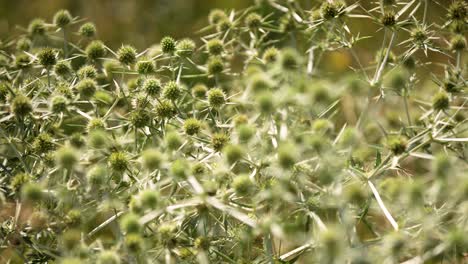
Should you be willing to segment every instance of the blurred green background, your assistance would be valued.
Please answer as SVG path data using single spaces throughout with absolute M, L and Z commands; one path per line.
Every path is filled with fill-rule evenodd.
M 0 39 L 6 39 L 8 35 L 21 32 L 17 26 L 26 27 L 31 19 L 39 17 L 51 21 L 55 12 L 61 9 L 67 9 L 74 15 L 95 23 L 98 30 L 98 37 L 112 47 L 119 46 L 123 43 L 130 43 L 140 49 L 145 48 L 154 43 L 158 42 L 163 35 L 171 35 L 177 38 L 188 36 L 194 36 L 194 32 L 207 24 L 207 15 L 212 8 L 230 9 L 234 8 L 238 9 L 248 6 L 254 0 L 120 0 L 0 0 Z

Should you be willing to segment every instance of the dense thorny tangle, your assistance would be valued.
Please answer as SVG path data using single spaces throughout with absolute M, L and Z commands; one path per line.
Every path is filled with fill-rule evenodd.
M 39 18 L 32 21 L 22 34 L 2 42 L 0 61 L 0 253 L 0 263 L 205 263 L 462 263 L 467 257 L 468 207 L 466 89 L 466 40 L 467 4 L 456 0 L 446 7 L 432 0 L 382 1 L 368 4 L 327 1 L 311 10 L 304 10 L 297 1 L 261 0 L 248 9 L 235 11 L 213 10 L 209 15 L 209 26 L 200 30 L 201 40 L 163 38 L 159 44 L 142 51 L 126 44 L 114 51 L 97 38 L 95 26 L 63 10 L 56 13 L 51 24 Z M 352 61 L 348 70 L 335 74 L 321 65 L 329 63 L 330 54 L 346 54 Z M 357 47 L 364 41 L 375 40 L 382 36 L 382 49 L 374 51 L 376 59 L 366 60 Z M 350 22 L 363 21 L 377 25 L 379 29 L 373 36 L 362 36 L 358 27 L 349 27 Z M 428 12 L 431 5 L 446 9 L 446 16 L 432 22 Z M 436 55 L 444 61 L 431 61 Z

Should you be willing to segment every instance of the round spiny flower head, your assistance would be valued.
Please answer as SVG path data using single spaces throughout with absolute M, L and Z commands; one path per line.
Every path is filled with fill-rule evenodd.
M 28 174 L 24 173 L 18 173 L 20 174 L 16 174 L 11 180 L 9 186 L 14 192 L 18 192 L 21 188 L 23 186 L 27 183 L 31 181 L 32 176 Z
M 131 212 L 123 217 L 120 223 L 121 223 L 121 227 L 127 235 L 128 234 L 134 233 L 138 233 L 141 231 L 142 227 L 140 223 L 139 222 L 139 217 Z
M 395 26 L 397 20 L 394 12 L 389 11 L 389 12 L 384 13 L 381 19 L 381 22 L 383 26 L 387 27 L 391 27 Z
M 140 60 L 139 62 L 138 60 L 136 67 L 139 74 L 145 75 L 154 73 L 156 69 L 156 67 L 153 61 L 149 60 Z
M 223 10 L 217 9 L 213 9 L 209 14 L 209 23 L 213 25 L 217 24 L 222 20 L 227 19 L 227 15 L 226 14 Z
M 49 48 L 45 48 L 41 50 L 37 56 L 38 57 L 38 61 L 43 67 L 48 68 L 49 68 L 55 65 L 57 61 L 56 56 L 56 54 L 54 50 Z
M 297 156 L 296 149 L 295 151 L 295 146 L 291 144 L 283 144 L 285 145 L 281 145 L 278 149 L 278 162 L 281 167 L 285 169 L 288 169 L 293 167 L 296 162 Z
M 432 101 L 432 105 L 434 110 L 439 111 L 448 109 L 450 105 L 450 100 L 448 94 L 444 92 L 438 92 L 437 94 L 433 96 Z
M 168 54 L 173 54 L 176 50 L 176 41 L 171 37 L 167 36 L 163 38 L 162 39 L 160 43 L 160 44 L 162 52 Z
M 70 169 L 74 167 L 78 162 L 79 161 L 79 157 L 77 155 L 77 150 L 71 147 L 67 146 L 62 147 L 56 151 L 55 156 L 57 164 L 61 167 L 66 169 Z
M 255 13 L 250 13 L 245 19 L 245 25 L 251 29 L 255 29 L 259 28 L 262 24 L 262 18 L 259 14 Z
M 21 38 L 17 41 L 16 46 L 17 50 L 22 51 L 26 51 L 30 50 L 31 46 L 31 40 L 27 38 L 23 37 L 24 38 Z
M 53 20 L 54 24 L 58 27 L 63 28 L 71 23 L 73 18 L 72 17 L 68 10 L 59 10 L 54 16 Z
M 143 84 L 143 90 L 146 91 L 147 94 L 153 97 L 155 97 L 160 94 L 161 88 L 161 84 L 159 80 L 154 78 L 152 78 L 145 80 L 145 82 Z
M 322 118 L 320 119 L 318 119 L 313 122 L 312 127 L 313 131 L 314 131 L 321 134 L 325 134 L 329 133 L 333 131 L 334 127 L 333 123 L 330 120 Z
M 56 75 L 63 77 L 69 75 L 71 72 L 72 71 L 70 63 L 67 61 L 60 61 L 55 65 L 54 69 L 54 73 L 55 71 Z
M 300 63 L 300 58 L 298 54 L 295 50 L 289 48 L 285 49 L 281 52 L 280 60 L 279 61 L 281 68 L 288 71 L 295 70 L 299 67 Z
M 389 137 L 387 140 L 387 147 L 392 151 L 394 155 L 398 155 L 402 154 L 406 151 L 407 145 L 407 140 L 405 137 L 401 136 L 392 136 L 394 137 Z
M 106 124 L 104 120 L 100 118 L 93 118 L 88 121 L 87 128 L 88 132 L 99 130 L 105 130 L 106 126 Z
M 25 69 L 30 67 L 31 62 L 31 58 L 26 54 L 19 54 L 15 59 L 15 66 L 19 69 Z
M 97 89 L 97 84 L 94 80 L 87 78 L 84 79 L 77 83 L 76 88 L 80 95 L 83 99 L 88 99 L 92 97 L 95 93 Z
M 86 46 L 85 52 L 89 60 L 94 60 L 105 57 L 107 54 L 107 50 L 103 42 L 99 40 L 95 40 L 93 41 Z
M 98 256 L 97 260 L 97 264 L 120 264 L 121 262 L 120 257 L 117 252 L 108 250 L 104 250 L 106 251 L 102 251 Z
M 192 136 L 196 134 L 200 131 L 202 124 L 199 119 L 193 118 L 189 118 L 185 120 L 184 125 L 184 130 L 186 134 Z
M 425 30 L 423 28 L 417 27 L 411 33 L 411 37 L 415 43 L 419 44 L 423 44 L 427 39 L 427 34 Z
M 163 97 L 170 100 L 174 101 L 178 99 L 181 96 L 182 92 L 178 84 L 175 81 L 171 81 L 165 84 L 163 91 Z
M 233 164 L 241 159 L 244 155 L 244 150 L 241 146 L 237 145 L 229 145 L 223 148 L 223 152 L 227 161 L 229 164 Z
M 270 47 L 264 51 L 263 56 L 262 55 L 263 60 L 266 64 L 273 63 L 277 60 L 279 54 L 279 50 L 278 49 L 274 47 Z
M 27 97 L 21 94 L 17 94 L 12 100 L 10 105 L 11 111 L 11 112 L 15 114 L 15 116 L 22 117 L 26 116 L 27 115 L 32 112 L 33 108 L 32 107 L 31 100 Z
M 232 28 L 233 27 L 233 23 L 227 18 L 223 19 L 216 25 L 216 30 L 219 32 L 224 32 Z
M 457 34 L 451 39 L 450 46 L 451 50 L 456 51 L 461 51 L 465 49 L 467 44 L 465 37 L 463 35 Z
M 253 75 L 251 79 L 249 80 L 249 84 L 251 88 L 251 90 L 255 93 L 261 92 L 265 92 L 269 90 L 271 88 L 272 84 L 272 83 L 269 78 L 265 74 L 259 73 L 254 75 Z
M 224 63 L 221 57 L 217 56 L 212 56 L 214 57 L 210 57 L 207 63 L 207 69 L 209 74 L 216 75 L 222 73 L 224 69 Z
M 97 72 L 96 68 L 92 65 L 85 65 L 78 70 L 77 74 L 80 79 L 84 79 L 88 78 L 92 79 L 96 78 L 97 74 Z
M 68 101 L 64 96 L 58 95 L 56 96 L 54 96 L 51 101 L 51 108 L 52 112 L 57 113 L 64 112 L 67 108 Z
M 188 57 L 192 55 L 195 50 L 196 46 L 195 42 L 192 40 L 187 38 L 178 42 L 176 48 L 176 54 L 181 57 Z
M 53 138 L 47 133 L 40 133 L 35 139 L 33 143 L 33 148 L 35 152 L 39 154 L 43 154 L 55 149 L 55 145 L 53 142 Z
M 171 164 L 170 173 L 177 179 L 185 179 L 187 175 L 188 165 L 186 160 L 182 159 L 177 159 Z
M 223 42 L 219 39 L 215 38 L 210 40 L 206 43 L 206 48 L 209 54 L 214 55 L 219 55 L 223 52 L 224 48 L 224 46 Z
M 405 59 L 404 58 L 403 64 L 402 62 L 404 68 L 411 71 L 415 69 L 416 65 L 416 61 L 413 56 L 410 56 Z
M 172 150 L 176 150 L 177 149 L 182 145 L 182 141 L 181 138 L 178 133 L 177 133 L 173 131 L 168 133 L 167 133 L 165 137 L 165 141 L 168 148 L 168 149 Z
M 129 160 L 126 154 L 122 152 L 114 152 L 109 156 L 108 161 L 110 168 L 117 172 L 123 172 L 128 168 L 129 164 Z
M 207 93 L 208 89 L 205 84 L 198 84 L 193 87 L 192 88 L 192 95 L 196 98 L 205 98 Z
M 38 202 L 42 199 L 43 195 L 42 189 L 38 184 L 34 183 L 26 183 L 21 189 L 21 196 L 24 201 L 34 202 Z
M 456 0 L 450 5 L 448 11 L 448 15 L 449 19 L 456 20 L 462 20 L 462 21 L 466 18 L 467 14 L 467 5 L 465 1 L 463 0 Z
M 335 18 L 338 15 L 339 11 L 337 6 L 333 3 L 331 3 L 327 1 L 325 1 L 322 5 L 320 9 L 320 12 L 323 19 L 328 20 Z
M 140 252 L 143 248 L 144 242 L 142 237 L 138 234 L 130 234 L 125 237 L 125 245 L 130 252 L 136 253 Z
M 453 81 L 449 79 L 448 79 L 444 81 L 442 85 L 445 91 L 451 93 L 456 93 L 460 92 L 460 86 L 459 86 Z
M 148 149 L 142 152 L 142 154 L 141 159 L 142 157 L 142 163 L 145 168 L 150 171 L 153 171 L 160 168 L 162 164 L 163 160 L 163 156 L 161 152 L 156 149 Z
M 69 141 L 71 146 L 76 148 L 80 148 L 84 146 L 85 144 L 86 143 L 82 134 L 78 132 L 74 132 L 70 137 Z
M 131 65 L 135 63 L 137 54 L 136 53 L 136 49 L 133 47 L 129 45 L 124 45 L 118 50 L 117 55 L 118 59 L 122 64 L 127 65 Z
M 40 19 L 35 19 L 33 20 L 32 20 L 28 27 L 28 31 L 30 35 L 35 36 L 43 36 L 46 32 L 46 24 L 44 20 Z
M 90 22 L 87 22 L 80 27 L 78 32 L 81 36 L 89 38 L 94 37 L 96 34 L 96 28 L 94 24 Z
M 137 128 L 142 128 L 151 124 L 151 118 L 148 112 L 144 110 L 135 110 L 137 111 L 133 111 L 130 115 L 130 120 L 134 127 Z
M 242 142 L 246 142 L 250 140 L 253 136 L 255 133 L 255 128 L 254 128 L 251 126 L 246 124 L 242 124 L 237 127 L 238 136 L 240 141 Z
M 272 94 L 269 92 L 263 92 L 256 97 L 256 101 L 261 112 L 266 114 L 271 113 L 274 111 L 275 107 L 274 99 Z
M 105 131 L 101 129 L 99 130 L 95 130 L 90 132 L 89 134 L 88 141 L 88 145 L 92 148 L 100 149 L 106 146 L 109 140 Z
M 227 134 L 223 133 L 216 133 L 212 135 L 211 139 L 211 143 L 215 151 L 221 151 L 229 141 L 229 137 Z
M 75 229 L 71 229 L 64 232 L 61 238 L 61 243 L 65 250 L 72 250 L 77 247 L 80 243 L 81 237 L 81 233 L 79 230 Z
M 163 100 L 161 101 L 156 106 L 155 111 L 157 116 L 161 118 L 168 119 L 169 119 L 175 116 L 177 112 L 173 104 L 168 100 Z
M 159 195 L 157 191 L 147 189 L 149 190 L 145 190 L 139 193 L 139 198 L 143 207 L 150 209 L 154 209 L 158 206 L 159 202 Z
M 105 184 L 107 176 L 107 170 L 105 166 L 101 165 L 98 165 L 93 167 L 88 171 L 87 175 L 87 179 L 88 183 L 92 186 L 100 186 L 104 184 Z
M 219 88 L 214 88 L 208 91 L 208 93 L 207 98 L 210 106 L 214 108 L 218 108 L 225 104 L 226 100 L 224 92 Z
M 237 195 L 242 196 L 246 196 L 254 192 L 256 188 L 254 182 L 250 179 L 248 175 L 242 175 L 238 176 L 233 179 L 232 186 Z

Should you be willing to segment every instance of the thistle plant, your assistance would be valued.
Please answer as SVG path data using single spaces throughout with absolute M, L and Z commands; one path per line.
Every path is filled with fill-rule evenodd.
M 8 45 L 0 46 L 0 254 L 2 263 L 356 263 L 464 263 L 468 255 L 468 148 L 466 42 L 467 4 L 461 0 L 455 0 L 446 5 L 433 0 L 315 1 L 258 0 L 249 8 L 242 10 L 212 10 L 205 25 L 195 36 L 179 39 L 167 36 L 150 48 L 137 51 L 129 41 L 115 51 L 99 38 L 94 24 L 73 17 L 66 10 L 58 11 L 51 22 L 37 18 Z M 362 35 L 360 28 L 370 23 L 377 29 L 371 36 Z M 366 41 L 381 41 L 380 50 L 366 50 Z M 433 9 L 443 10 L 445 15 L 439 19 L 429 15 Z M 338 69 L 329 66 L 337 56 L 345 67 Z

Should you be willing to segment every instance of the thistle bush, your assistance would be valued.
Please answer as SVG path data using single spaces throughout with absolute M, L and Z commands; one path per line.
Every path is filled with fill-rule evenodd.
M 299 1 L 279 0 L 259 0 L 245 10 L 214 10 L 209 13 L 206 26 L 197 33 L 199 39 L 164 37 L 158 44 L 142 50 L 125 43 L 115 50 L 99 39 L 96 27 L 65 10 L 58 11 L 51 21 L 35 18 L 21 34 L 0 45 L 0 258 L 2 263 L 386 263 L 464 263 L 468 256 L 468 149 L 466 41 L 467 5 L 463 0 L 446 1 L 444 18 L 428 17 L 430 0 L 385 0 L 369 3 L 335 0 L 315 4 L 308 10 Z M 328 60 L 345 55 L 351 61 L 340 71 L 324 66 Z M 364 57 L 360 48 L 368 41 L 381 41 L 381 49 L 371 51 L 375 58 Z M 370 23 L 379 28 L 372 36 L 361 36 L 360 27 Z

